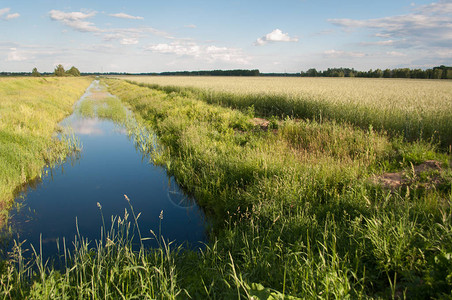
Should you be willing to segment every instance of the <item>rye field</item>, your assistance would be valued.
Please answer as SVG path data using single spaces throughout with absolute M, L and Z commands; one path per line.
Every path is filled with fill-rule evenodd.
M 143 244 L 133 245 L 132 235 L 149 236 L 149 228 L 140 228 L 139 212 L 133 212 L 133 200 L 127 199 L 131 214 L 112 218 L 111 225 L 103 226 L 100 241 L 90 242 L 77 235 L 64 261 L 64 269 L 56 269 L 35 250 L 31 260 L 25 259 L 19 243 L 1 264 L 0 293 L 4 298 L 48 298 L 235 299 L 448 299 L 452 297 L 452 178 L 450 145 L 452 81 L 306 78 L 120 77 L 101 79 L 101 84 L 116 98 L 99 103 L 87 102 L 82 113 L 89 115 L 96 104 L 104 111 L 118 111 L 118 99 L 128 108 L 139 125 L 156 135 L 151 138 L 131 133 L 131 137 L 152 163 L 163 167 L 202 208 L 209 220 L 208 243 L 198 249 L 186 249 L 165 239 L 165 227 L 172 219 L 161 217 L 162 232 L 150 234 L 159 242 L 159 248 L 145 248 Z M 59 83 L 63 92 L 73 83 L 64 78 Z M 115 113 L 105 113 L 101 117 L 115 119 Z M 23 132 L 23 136 L 32 136 L 31 132 Z M 152 146 L 157 139 L 158 151 Z M 20 101 L 9 104 L 15 108 Z
M 445 147 L 452 145 L 452 127 L 447 125 L 452 122 L 452 81 L 446 80 L 377 79 L 359 78 L 303 78 L 269 77 L 207 77 L 155 76 L 125 76 L 120 78 L 146 84 L 169 91 L 178 91 L 182 88 L 211 103 L 215 103 L 241 109 L 253 106 L 257 113 L 266 116 L 305 118 L 318 120 L 326 119 L 349 123 L 367 129 L 371 125 L 374 129 L 386 131 L 393 135 L 403 135 L 407 140 L 431 139 Z

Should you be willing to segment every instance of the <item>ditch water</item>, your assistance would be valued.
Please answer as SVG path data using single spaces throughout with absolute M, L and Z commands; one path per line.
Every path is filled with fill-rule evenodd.
M 173 241 L 177 244 L 188 242 L 189 247 L 196 247 L 206 240 L 206 223 L 204 214 L 192 198 L 185 195 L 172 177 L 168 177 L 165 169 L 154 165 L 137 149 L 124 128 L 111 121 L 95 118 L 86 118 L 74 113 L 61 123 L 64 127 L 70 127 L 82 146 L 82 151 L 75 157 L 52 169 L 46 169 L 41 182 L 34 187 L 22 192 L 16 199 L 17 205 L 10 213 L 11 217 L 9 222 L 13 238 L 26 242 L 24 246 L 29 249 L 29 242 L 38 250 L 42 240 L 43 257 L 51 257 L 58 253 L 57 242 L 61 244 L 64 237 L 69 248 L 77 234 L 77 222 L 80 235 L 92 241 L 99 240 L 102 223 L 101 213 L 97 203 L 101 205 L 107 229 L 111 227 L 111 216 L 123 217 L 126 209 L 131 214 L 129 204 L 123 195 L 128 196 L 136 214 L 141 213 L 138 222 L 142 237 L 151 237 L 150 229 L 156 233 L 160 231 L 165 240 Z M 99 81 L 94 81 L 85 94 L 76 105 L 80 105 L 94 91 L 99 89 Z M 145 242 L 151 247 L 157 242 L 150 240 Z M 129 220 L 133 226 L 134 222 L 130 215 Z

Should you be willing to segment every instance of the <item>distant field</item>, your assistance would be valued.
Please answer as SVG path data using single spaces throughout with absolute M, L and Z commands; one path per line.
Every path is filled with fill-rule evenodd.
M 164 87 L 170 86 L 191 87 L 205 91 L 201 96 L 209 102 L 215 102 L 239 108 L 254 105 L 257 112 L 269 115 L 286 115 L 304 118 L 326 118 L 344 121 L 366 128 L 370 125 L 377 129 L 383 129 L 395 133 L 399 133 L 412 140 L 420 137 L 428 139 L 434 135 L 444 146 L 451 145 L 452 139 L 452 81 L 444 80 L 380 79 L 346 78 L 290 78 L 268 77 L 188 77 L 138 76 L 124 76 L 119 78 L 149 84 L 154 84 Z

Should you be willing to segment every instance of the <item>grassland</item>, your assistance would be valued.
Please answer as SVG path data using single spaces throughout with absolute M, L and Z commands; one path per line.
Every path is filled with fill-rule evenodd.
M 73 146 L 69 140 L 64 141 L 54 138 L 60 121 L 72 111 L 73 105 L 85 91 L 92 79 L 85 78 L 2 78 L 0 83 L 0 200 L 3 205 L 7 205 L 14 196 L 14 192 L 27 182 L 39 177 L 44 166 L 64 159 Z
M 106 80 L 110 91 L 129 107 L 140 124 L 156 132 L 161 146 L 152 159 L 166 168 L 188 192 L 194 195 L 213 223 L 210 241 L 205 248 L 198 251 L 182 250 L 166 243 L 158 236 L 153 236 L 161 242 L 161 248 L 132 251 L 131 234 L 147 236 L 145 227 L 138 233 L 138 222 L 131 206 L 127 215 L 103 227 L 101 240 L 91 245 L 81 237 L 76 237 L 75 249 L 62 251 L 65 268 L 59 271 L 44 263 L 38 249 L 33 261 L 24 261 L 21 248 L 17 247 L 10 260 L 3 264 L 0 294 L 6 298 L 105 298 L 186 299 L 293 299 L 336 298 L 340 299 L 393 298 L 452 298 L 452 174 L 449 155 L 434 144 L 425 140 L 408 141 L 404 137 L 334 119 L 322 118 L 305 119 L 282 117 L 274 110 L 267 110 L 271 123 L 264 129 L 252 121 L 259 111 L 233 101 L 216 105 L 204 97 L 204 90 L 187 90 L 183 88 L 139 85 L 113 79 Z M 375 179 L 389 172 L 399 172 L 405 180 L 395 188 L 385 187 Z M 439 168 L 418 170 L 416 166 L 432 159 Z M 155 140 L 140 139 L 143 149 L 152 149 L 148 144 Z M 275 97 L 273 103 L 278 107 L 280 98 Z
M 120 97 L 143 121 L 156 130 L 166 150 L 165 155 L 158 157 L 157 162 L 163 164 L 198 201 L 216 222 L 211 243 L 202 254 L 185 254 L 175 261 L 177 285 L 195 298 L 214 298 L 231 297 L 250 297 L 254 295 L 282 297 L 288 295 L 304 298 L 341 298 L 393 297 L 426 298 L 450 294 L 452 231 L 451 206 L 451 174 L 448 155 L 439 153 L 433 144 L 424 141 L 408 142 L 377 131 L 331 121 L 295 120 L 290 118 L 272 122 L 267 132 L 249 122 L 254 117 L 253 110 L 246 112 L 210 104 L 184 91 L 163 91 L 117 81 L 110 81 L 110 91 Z M 394 191 L 384 188 L 371 179 L 383 173 L 402 170 L 409 181 Z M 441 169 L 427 171 L 423 174 L 413 172 L 415 165 L 432 158 L 439 162 Z M 428 186 L 434 178 L 439 178 L 438 185 Z
M 377 130 L 387 131 L 393 135 L 401 135 L 411 141 L 421 138 L 426 139 L 434 138 L 435 142 L 440 142 L 443 148 L 448 148 L 452 143 L 452 127 L 447 125 L 452 122 L 452 81 L 430 80 L 336 78 L 278 78 L 244 77 L 182 77 L 144 76 L 126 76 L 119 78 L 152 85 L 156 88 L 167 91 L 184 91 L 208 102 L 243 109 L 253 106 L 257 114 L 265 116 L 304 118 L 319 120 L 326 119 L 355 124 L 366 130 L 370 126 Z

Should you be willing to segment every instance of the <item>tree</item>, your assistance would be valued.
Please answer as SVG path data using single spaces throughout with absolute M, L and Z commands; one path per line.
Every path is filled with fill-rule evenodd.
M 312 69 L 307 70 L 306 75 L 309 77 L 316 77 L 318 74 L 317 70 L 314 68 L 310 68 Z
M 36 77 L 40 77 L 41 75 L 38 71 L 36 67 L 34 67 L 32 71 L 32 76 Z
M 54 72 L 55 76 L 65 76 L 65 72 L 64 67 L 60 64 L 55 68 Z
M 73 76 L 80 76 L 80 72 L 76 67 L 72 66 L 67 72 L 66 70 L 66 74 Z
M 372 76 L 374 78 L 382 78 L 384 73 L 381 69 L 375 69 L 377 70 L 373 71 Z

